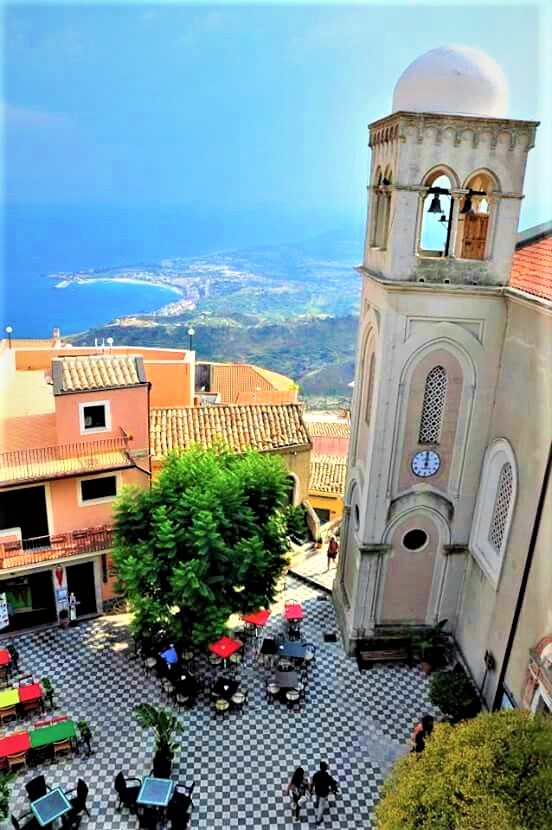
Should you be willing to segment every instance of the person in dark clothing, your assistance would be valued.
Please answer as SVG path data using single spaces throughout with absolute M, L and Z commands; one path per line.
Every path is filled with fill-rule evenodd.
M 308 782 L 304 772 L 303 768 L 299 767 L 295 771 L 287 787 L 287 793 L 291 795 L 293 802 L 293 808 L 295 820 L 299 822 L 300 814 L 300 805 L 304 802 L 308 787 Z
M 320 762 L 320 769 L 312 777 L 310 788 L 311 794 L 315 792 L 316 798 L 315 805 L 317 809 L 316 820 L 317 825 L 321 824 L 323 815 L 328 807 L 328 797 L 330 792 L 336 795 L 338 787 L 337 783 L 328 772 L 328 765 L 324 762 Z

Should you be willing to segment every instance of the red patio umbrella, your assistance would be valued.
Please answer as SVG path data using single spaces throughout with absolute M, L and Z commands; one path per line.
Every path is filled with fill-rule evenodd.
M 217 641 L 208 647 L 210 651 L 225 660 L 232 654 L 239 650 L 243 645 L 241 641 L 227 636 L 223 636 Z

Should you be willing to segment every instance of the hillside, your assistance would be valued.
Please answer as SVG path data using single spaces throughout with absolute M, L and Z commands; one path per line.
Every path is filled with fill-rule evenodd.
M 349 404 L 352 390 L 348 385 L 353 377 L 358 318 L 353 315 L 292 320 L 285 323 L 263 323 L 251 315 L 232 314 L 222 318 L 204 312 L 186 316 L 187 319 L 139 316 L 101 326 L 70 338 L 75 345 L 90 345 L 96 339 L 113 337 L 115 342 L 131 345 L 181 347 L 188 347 L 187 329 L 192 324 L 195 329 L 193 344 L 199 360 L 250 362 L 288 375 L 299 383 L 302 395 L 311 405 L 343 407 Z

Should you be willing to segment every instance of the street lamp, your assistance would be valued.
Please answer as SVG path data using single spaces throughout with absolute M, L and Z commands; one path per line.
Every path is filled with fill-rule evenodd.
M 5 331 L 8 337 L 8 342 L 10 350 L 12 347 L 12 336 L 13 328 L 10 326 L 5 326 Z
M 189 340 L 189 349 L 191 352 L 193 345 L 193 337 L 195 333 L 195 329 L 193 327 L 189 327 L 187 331 L 188 336 Z

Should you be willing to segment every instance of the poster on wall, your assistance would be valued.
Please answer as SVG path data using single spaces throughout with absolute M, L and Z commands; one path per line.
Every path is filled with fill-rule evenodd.
M 5 592 L 0 593 L 0 630 L 9 627 L 10 623 L 8 611 L 8 606 L 6 594 Z

